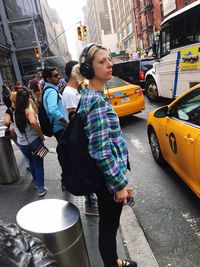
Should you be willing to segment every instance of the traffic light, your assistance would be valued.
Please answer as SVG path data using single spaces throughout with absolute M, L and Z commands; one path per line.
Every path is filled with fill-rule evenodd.
M 85 25 L 82 25 L 82 33 L 83 37 L 86 37 L 87 35 L 87 29 Z
M 81 27 L 79 27 L 81 26 L 77 27 L 77 30 L 78 40 L 82 40 L 82 36 Z
M 39 59 L 41 58 L 40 50 L 39 47 L 34 47 L 34 50 L 35 56 L 38 60 Z

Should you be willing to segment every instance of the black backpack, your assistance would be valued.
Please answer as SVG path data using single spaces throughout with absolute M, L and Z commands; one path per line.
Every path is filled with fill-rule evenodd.
M 40 104 L 39 102 L 38 111 L 38 117 L 40 125 L 42 132 L 45 136 L 51 137 L 53 134 L 53 119 L 51 122 L 49 119 L 46 112 L 45 108 L 43 104 L 43 97 L 46 90 L 51 88 L 52 90 L 52 87 L 47 87 L 43 90 L 42 94 L 42 98 Z M 58 95 L 57 102 L 58 104 L 59 97 L 59 93 L 56 91 Z
M 62 183 L 66 188 L 69 192 L 76 196 L 86 195 L 91 193 L 100 191 L 105 185 L 105 178 L 103 174 L 97 165 L 95 160 L 89 155 L 88 148 L 88 139 L 85 133 L 84 128 L 84 122 L 79 113 L 76 112 L 74 116 L 71 120 L 68 125 L 65 129 L 58 142 L 57 151 L 58 155 L 58 159 L 62 169 Z

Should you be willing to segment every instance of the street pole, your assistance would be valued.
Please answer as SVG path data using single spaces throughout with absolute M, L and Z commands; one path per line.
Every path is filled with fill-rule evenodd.
M 34 32 L 36 40 L 37 48 L 38 46 L 41 57 L 40 61 L 42 69 L 44 69 L 44 61 L 42 56 L 43 54 L 42 55 L 41 45 L 39 41 L 37 32 L 34 19 L 32 16 L 32 20 Z

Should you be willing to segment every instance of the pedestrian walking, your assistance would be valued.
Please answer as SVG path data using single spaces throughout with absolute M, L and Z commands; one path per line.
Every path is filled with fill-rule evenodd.
M 98 199 L 99 217 L 99 250 L 105 267 L 120 267 L 124 266 L 131 267 L 136 267 L 137 263 L 130 260 L 124 260 L 118 259 L 116 247 L 116 236 L 119 225 L 120 217 L 123 205 L 127 203 L 128 193 L 126 189 L 128 182 L 126 175 L 128 160 L 128 153 L 126 143 L 121 130 L 118 117 L 114 111 L 111 104 L 103 93 L 105 82 L 112 78 L 112 65 L 110 55 L 107 49 L 101 45 L 95 44 L 90 44 L 84 48 L 80 57 L 80 72 L 85 78 L 89 80 L 89 84 L 85 86 L 81 99 L 81 103 L 78 112 L 82 117 L 85 123 L 85 130 L 89 141 L 88 148 L 91 157 L 96 160 L 98 166 L 104 174 L 106 185 L 104 189 L 99 192 L 96 192 Z
M 72 61 L 67 62 L 65 67 L 65 71 L 67 83 L 63 91 L 62 98 L 63 105 L 65 109 L 67 118 L 69 121 L 69 118 L 72 114 L 76 112 L 76 109 L 78 105 L 80 98 L 81 95 L 79 93 L 77 89 L 79 84 L 77 76 L 77 73 L 73 72 L 73 75 L 72 72 L 73 68 L 75 70 L 74 66 L 78 66 L 78 61 L 70 60 Z
M 66 114 L 62 103 L 62 96 L 59 92 L 59 88 L 58 88 L 60 77 L 57 69 L 55 68 L 50 67 L 48 68 L 44 68 L 43 72 L 42 73 L 44 81 L 45 82 L 43 90 L 45 90 L 43 97 L 43 102 L 45 110 L 50 121 L 52 122 L 53 126 L 53 134 L 57 141 L 65 128 L 67 124 Z M 47 91 L 45 89 L 48 87 Z
M 3 121 L 4 126 L 6 126 L 7 127 L 5 131 L 5 136 L 8 138 L 13 140 L 15 144 L 19 147 L 19 146 L 17 142 L 17 137 L 14 128 L 14 119 L 13 119 L 16 103 L 16 92 L 11 92 L 10 101 L 11 99 L 10 106 L 7 106 L 7 108 L 4 114 Z M 22 153 L 27 164 L 26 170 L 30 171 L 29 161 L 27 157 Z
M 83 82 L 83 77 L 80 73 L 79 68 L 78 61 L 70 60 L 72 61 L 67 62 L 65 67 L 65 71 L 67 83 L 67 85 L 64 89 L 62 97 L 63 105 L 65 108 L 67 116 L 67 119 L 70 120 L 70 118 L 76 111 L 81 96 L 78 91 L 77 89 L 80 83 Z M 93 194 L 87 195 L 85 197 L 85 213 L 86 215 L 97 216 L 99 215 L 98 210 L 97 199 L 94 193 Z
M 44 136 L 42 133 L 34 111 L 30 106 L 30 96 L 28 92 L 22 89 L 18 89 L 16 95 L 16 103 L 14 115 L 14 126 L 15 132 L 17 136 L 17 143 L 20 149 L 28 159 L 29 161 L 31 174 L 35 183 L 35 187 L 37 191 L 39 197 L 43 196 L 47 193 L 47 189 L 44 185 L 44 167 L 43 158 L 42 158 L 33 154 L 40 147 L 44 140 Z

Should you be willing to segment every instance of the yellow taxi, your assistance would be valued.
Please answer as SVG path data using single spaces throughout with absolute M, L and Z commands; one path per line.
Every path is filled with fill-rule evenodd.
M 140 86 L 129 83 L 117 77 L 112 77 L 112 79 L 106 82 L 106 85 L 104 91 L 105 95 L 107 96 L 111 103 L 114 108 L 115 112 L 117 113 L 120 118 L 123 117 L 138 113 L 145 109 L 145 102 L 143 92 Z
M 200 84 L 198 84 L 180 96 L 169 105 L 160 108 L 155 111 L 149 113 L 147 123 L 147 131 L 150 145 L 153 156 L 157 163 L 161 164 L 166 160 L 171 166 L 193 191 L 200 198 Z

